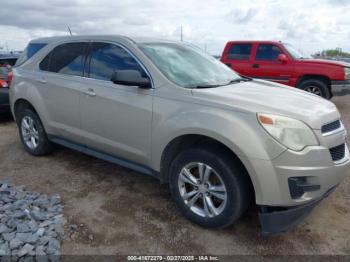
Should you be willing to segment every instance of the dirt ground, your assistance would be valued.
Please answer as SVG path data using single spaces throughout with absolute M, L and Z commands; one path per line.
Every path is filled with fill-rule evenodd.
M 71 150 L 59 147 L 51 156 L 36 158 L 24 152 L 19 140 L 16 127 L 9 117 L 3 117 L 0 121 L 0 179 L 20 185 L 25 185 L 27 189 L 49 194 L 60 194 L 65 206 L 65 213 L 69 224 L 76 224 L 77 228 L 67 228 L 67 238 L 63 241 L 62 254 L 119 254 L 123 255 L 134 254 L 193 254 L 211 254 L 215 255 L 248 254 L 270 255 L 275 254 L 350 254 L 350 175 L 346 178 L 333 194 L 314 209 L 311 215 L 297 228 L 283 235 L 262 238 L 258 235 L 259 225 L 256 210 L 251 210 L 236 224 L 224 230 L 206 230 L 191 223 L 180 215 L 171 198 L 166 185 L 162 185 L 155 179 L 85 155 Z M 346 127 L 350 132 L 350 95 L 343 94 L 332 99 L 341 112 Z

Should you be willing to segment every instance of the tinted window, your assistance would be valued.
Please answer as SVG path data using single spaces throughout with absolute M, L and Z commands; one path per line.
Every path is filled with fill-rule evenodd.
M 234 44 L 230 47 L 229 51 L 228 56 L 229 59 L 238 60 L 249 60 L 250 55 L 252 47 L 252 44 Z
M 146 75 L 136 60 L 126 51 L 122 48 L 118 46 L 112 44 L 106 43 L 92 43 L 89 53 L 89 62 L 90 66 L 89 73 L 89 77 L 97 79 L 106 80 L 111 80 L 113 73 L 117 70 L 138 70 L 145 78 Z
M 17 66 L 25 62 L 26 61 L 30 58 L 46 45 L 45 43 L 30 43 L 26 48 L 22 54 L 19 58 L 16 64 L 16 66 Z
M 4 66 L 9 65 L 13 66 L 16 62 L 17 60 L 17 58 L 4 58 L 6 59 L 0 58 L 0 66 Z
M 31 58 L 34 54 L 35 54 L 41 49 L 45 46 L 47 45 L 43 43 L 31 43 L 33 44 L 29 44 L 26 51 L 27 55 L 27 59 Z
M 84 63 L 86 43 L 66 43 L 68 44 L 63 44 L 55 48 L 44 58 L 40 64 L 40 68 L 41 70 L 53 72 L 63 74 L 82 76 L 83 74 L 83 65 Z
M 257 60 L 273 61 L 277 60 L 279 54 L 283 53 L 282 52 L 280 48 L 274 45 L 270 44 L 260 44 L 257 50 L 256 59 Z

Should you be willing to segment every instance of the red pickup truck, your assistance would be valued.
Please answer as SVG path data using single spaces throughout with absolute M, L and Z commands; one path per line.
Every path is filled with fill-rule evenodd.
M 347 89 L 346 92 L 350 92 L 350 63 L 316 59 L 304 56 L 289 44 L 280 42 L 266 41 L 229 41 L 226 45 L 221 58 L 221 61 L 241 75 L 259 79 L 268 80 L 295 87 L 314 93 L 328 99 L 332 97 L 333 91 L 337 90 Z

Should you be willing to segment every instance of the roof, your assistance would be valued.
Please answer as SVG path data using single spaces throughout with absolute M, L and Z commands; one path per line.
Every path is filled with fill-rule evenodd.
M 231 41 L 227 41 L 230 43 L 284 43 L 280 41 L 268 40 L 233 40 Z
M 89 39 L 100 40 L 98 39 L 104 40 L 119 41 L 121 40 L 133 42 L 134 43 L 161 42 L 180 43 L 177 41 L 173 41 L 164 39 L 145 37 L 133 37 L 118 35 L 74 35 L 72 36 L 68 35 L 66 36 L 59 36 L 40 38 L 30 41 L 30 43 L 48 43 L 60 41 L 77 40 L 84 40 Z

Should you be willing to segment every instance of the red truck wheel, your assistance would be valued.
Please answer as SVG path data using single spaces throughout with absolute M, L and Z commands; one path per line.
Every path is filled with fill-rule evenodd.
M 330 99 L 331 97 L 331 93 L 326 83 L 320 80 L 316 79 L 311 79 L 304 81 L 298 85 L 298 88 L 303 90 L 320 96 L 326 99 Z

